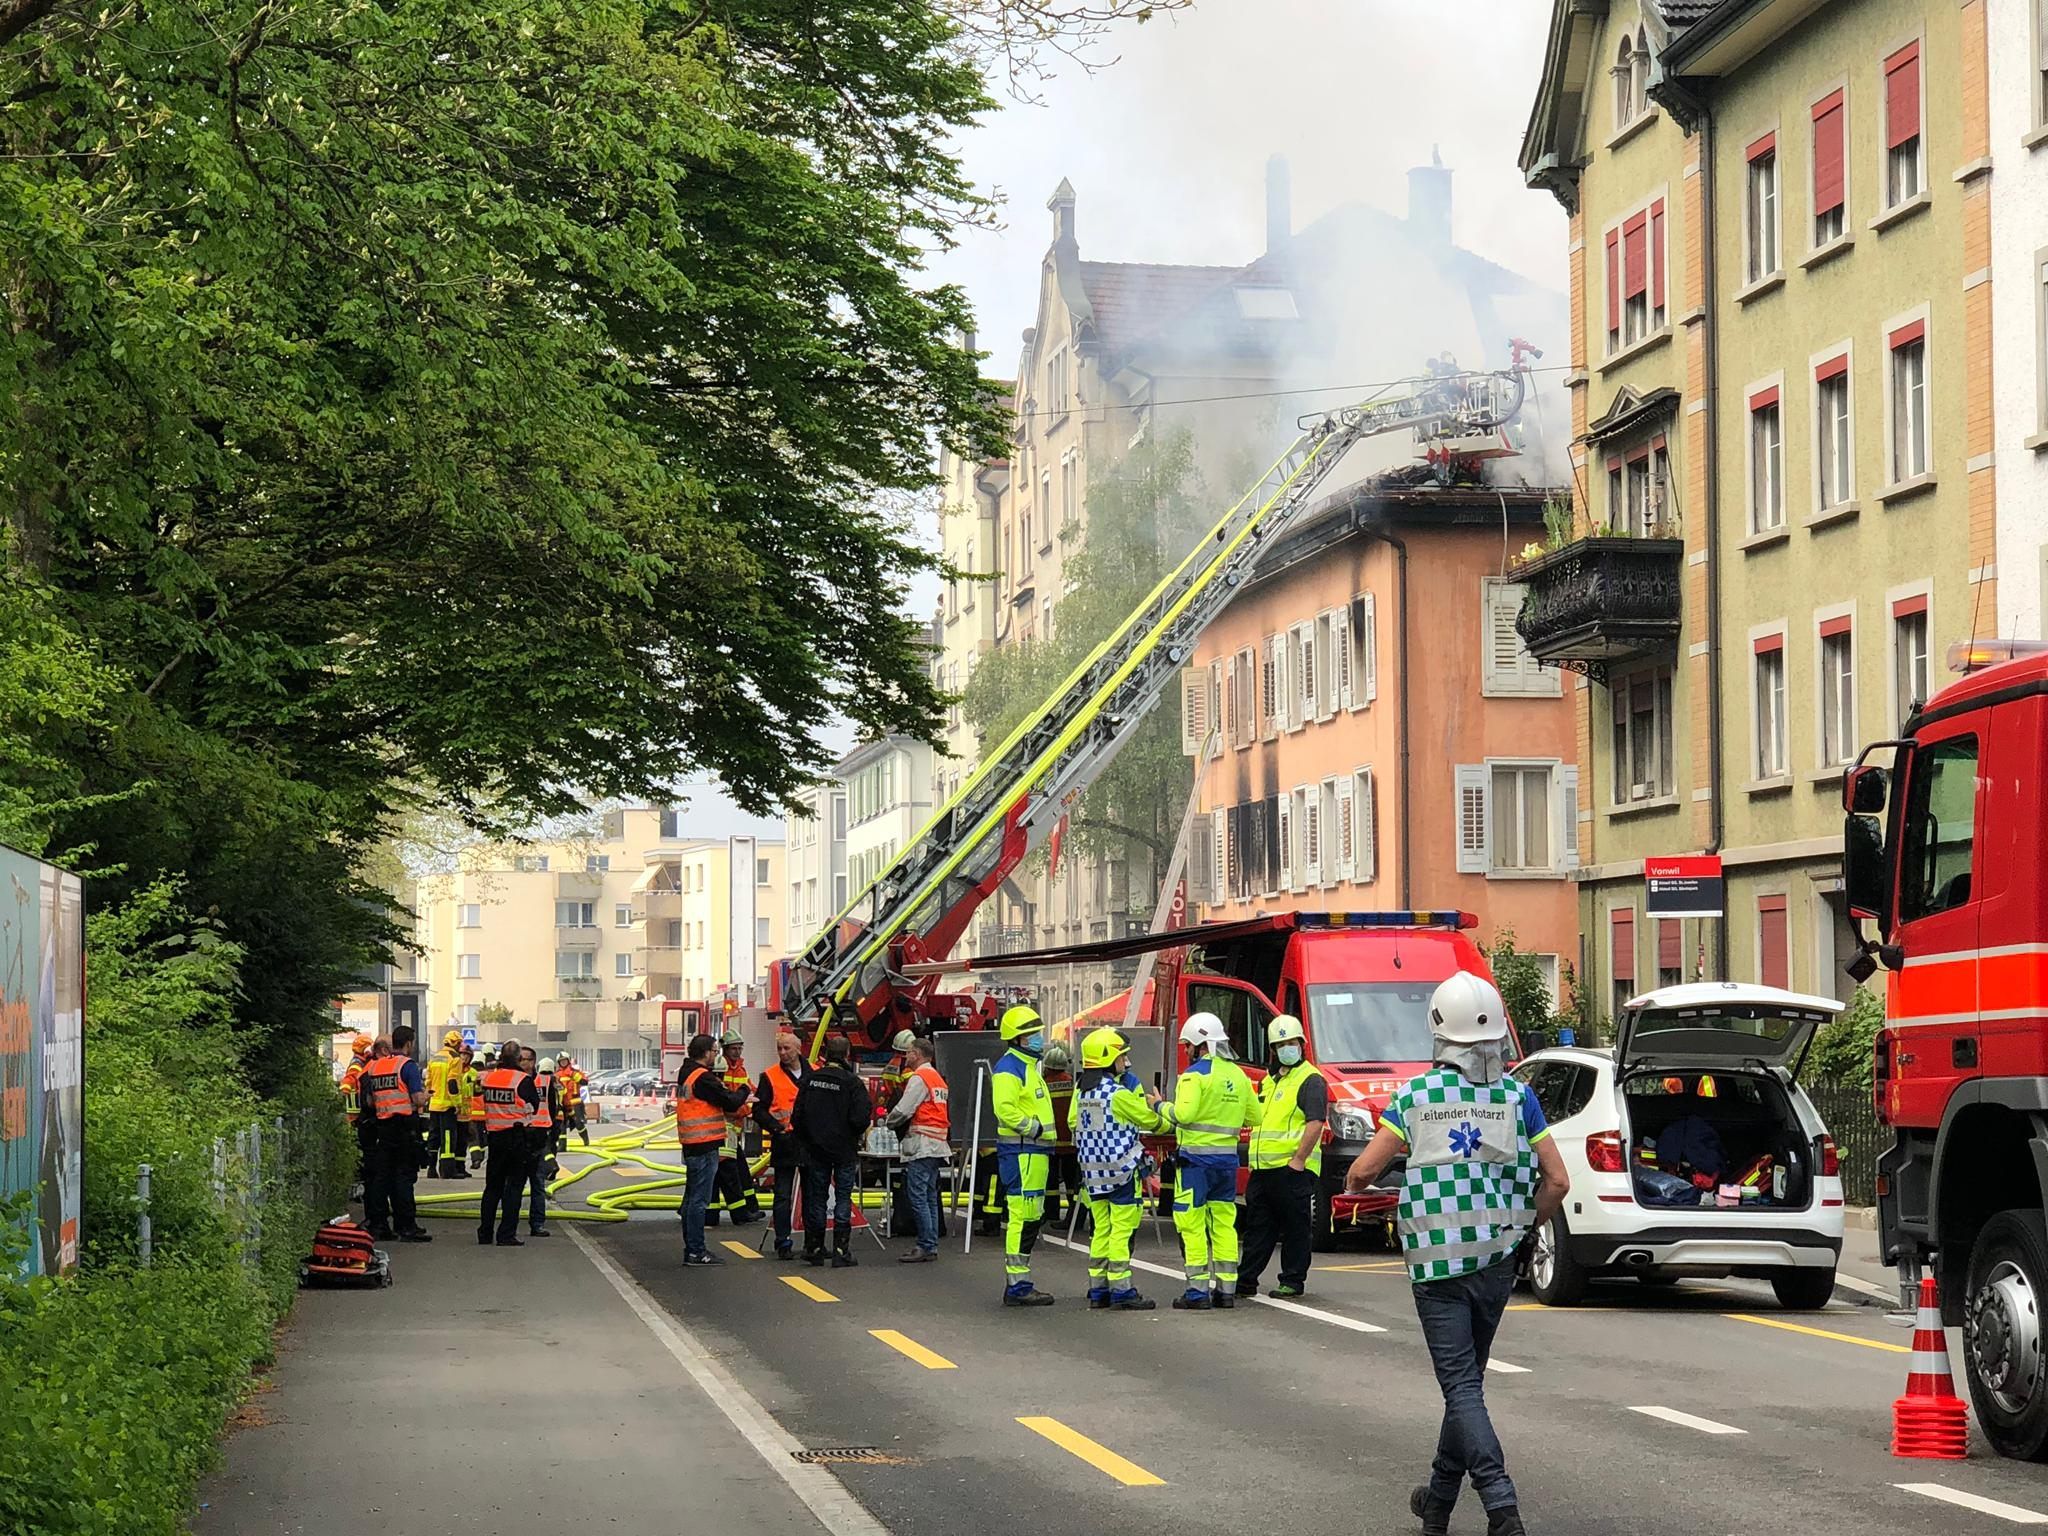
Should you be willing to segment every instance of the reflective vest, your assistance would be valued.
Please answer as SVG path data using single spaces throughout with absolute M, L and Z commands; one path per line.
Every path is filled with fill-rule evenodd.
M 1136 1078 L 1121 1079 L 1105 1070 L 1099 1082 L 1077 1092 L 1073 1101 L 1073 1138 L 1082 1177 L 1089 1194 L 1099 1198 L 1129 1191 L 1142 1165 L 1144 1154 L 1137 1130 L 1116 1115 L 1115 1102 L 1119 1094 L 1132 1093 Z
M 402 1069 L 408 1058 L 396 1054 L 368 1062 L 363 1071 L 360 1089 L 375 1117 L 380 1120 L 412 1116 L 414 1112 L 410 1092 L 401 1078 Z
M 454 1076 L 459 1070 L 459 1061 L 445 1052 L 431 1059 L 426 1067 L 430 1112 L 444 1112 L 452 1108 L 454 1103 Z
M 364 1063 L 360 1060 L 352 1060 L 340 1079 L 340 1090 L 347 1121 L 352 1125 L 357 1121 L 360 1104 L 359 1085 L 364 1069 Z
M 1267 1074 L 1259 1094 L 1259 1119 L 1250 1141 L 1249 1164 L 1252 1169 L 1277 1169 L 1289 1165 L 1308 1121 L 1296 1102 L 1300 1087 L 1311 1077 L 1322 1078 L 1318 1068 L 1305 1061 L 1284 1072 L 1276 1068 Z M 1305 1161 L 1309 1172 L 1320 1174 L 1322 1166 L 1322 1144 L 1319 1138 Z
M 1476 1272 L 1508 1259 L 1534 1220 L 1535 1158 L 1521 1119 L 1522 1086 L 1511 1078 L 1495 1084 L 1475 1084 L 1448 1067 L 1437 1067 L 1406 1085 L 1390 1104 L 1381 1124 L 1393 1123 L 1408 1145 L 1397 1220 L 1412 1281 L 1419 1283 Z
M 524 1103 L 518 1091 L 521 1084 L 527 1080 L 527 1075 L 513 1068 L 499 1067 L 482 1074 L 481 1084 L 484 1103 L 487 1134 L 494 1134 L 522 1127 L 527 1124 L 532 1112 Z
M 1053 1103 L 1038 1062 L 1014 1048 L 999 1058 L 990 1078 L 991 1098 L 997 1125 L 997 1147 L 1015 1152 L 1049 1152 L 1056 1144 Z
M 579 1070 L 572 1068 L 559 1072 L 559 1078 L 562 1088 L 562 1096 L 565 1109 L 573 1109 L 581 1100 L 583 1076 Z
M 1256 1098 L 1249 1079 L 1236 1064 L 1208 1055 L 1181 1072 L 1170 1119 L 1181 1156 L 1202 1164 L 1217 1166 L 1236 1163 L 1241 1128 L 1256 1121 Z
M 464 1114 L 467 1119 L 473 1121 L 482 1121 L 486 1119 L 486 1109 L 482 1094 L 481 1071 L 471 1066 L 463 1075 Z
M 767 1069 L 765 1074 L 771 1089 L 770 1114 L 779 1134 L 786 1135 L 790 1133 L 793 1110 L 800 1084 L 799 1079 L 778 1064 Z
M 709 1070 L 702 1066 L 690 1070 L 677 1097 L 675 1109 L 678 1143 L 684 1147 L 701 1146 L 723 1140 L 726 1128 L 724 1113 L 695 1095 L 695 1085 Z
M 539 1101 L 537 1108 L 533 1111 L 529 1123 L 534 1129 L 551 1130 L 553 1126 L 551 1103 L 551 1090 L 555 1076 L 552 1072 L 542 1071 L 534 1074 L 534 1081 Z
M 926 1096 L 913 1113 L 908 1126 L 909 1133 L 944 1142 L 949 1138 L 950 1121 L 948 1105 L 949 1091 L 945 1080 L 934 1066 L 925 1063 L 912 1074 L 925 1085 Z
M 727 1156 L 738 1156 L 742 1151 L 744 1133 L 745 1105 L 741 1109 L 726 1113 L 727 1124 L 724 1139 L 724 1150 Z M 730 1092 L 747 1093 L 751 1087 L 751 1082 L 743 1063 L 729 1063 L 722 1068 L 720 1076 L 723 1086 Z

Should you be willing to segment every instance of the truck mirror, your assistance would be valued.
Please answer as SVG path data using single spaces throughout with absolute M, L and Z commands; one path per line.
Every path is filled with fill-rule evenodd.
M 1879 765 L 1863 765 L 1850 770 L 1845 798 L 1845 807 L 1849 812 L 1862 815 L 1873 815 L 1881 813 L 1885 807 L 1889 788 L 1887 771 Z
M 1887 890 L 1885 850 L 1877 822 L 1868 815 L 1851 814 L 1844 819 L 1844 881 L 1846 900 L 1853 918 L 1883 920 Z

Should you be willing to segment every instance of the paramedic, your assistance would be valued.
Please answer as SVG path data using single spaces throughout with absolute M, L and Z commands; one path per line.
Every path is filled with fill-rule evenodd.
M 548 1237 L 552 1235 L 545 1225 L 547 1184 L 559 1169 L 554 1156 L 559 1143 L 562 1116 L 559 1081 L 556 1076 L 554 1058 L 538 1058 L 531 1047 L 521 1052 L 520 1069 L 532 1076 L 536 1097 L 535 1113 L 529 1123 L 529 1170 L 527 1179 L 529 1236 Z
M 798 1176 L 802 1161 L 801 1149 L 793 1133 L 792 1116 L 798 1092 L 810 1070 L 796 1035 L 785 1028 L 774 1037 L 778 1061 L 763 1071 L 754 1093 L 753 1114 L 767 1142 L 774 1181 L 773 1224 L 776 1259 L 787 1260 L 793 1257 L 792 1230 Z
M 485 1105 L 488 1154 L 477 1242 L 502 1246 L 522 1246 L 517 1230 L 521 1192 L 527 1182 L 532 1156 L 532 1140 L 528 1128 L 538 1109 L 540 1099 L 532 1078 L 520 1066 L 524 1054 L 517 1040 L 507 1040 L 501 1048 L 496 1066 L 481 1075 L 481 1085 Z M 493 1216 L 498 1216 L 494 1237 Z
M 1235 1307 L 1240 1247 L 1235 1223 L 1239 1133 L 1245 1126 L 1258 1124 L 1258 1099 L 1247 1075 L 1229 1057 L 1228 1036 L 1218 1016 L 1199 1011 L 1185 1021 L 1178 1036 L 1190 1063 L 1180 1074 L 1173 1104 L 1154 1104 L 1164 1125 L 1176 1136 L 1178 1151 L 1174 1211 L 1184 1251 L 1186 1290 L 1172 1302 L 1177 1311 Z
M 1056 1135 L 1052 1100 L 1040 1064 L 1046 1045 L 1042 1018 L 1030 1004 L 1018 1004 L 1003 1012 L 999 1028 L 1007 1049 L 991 1070 L 990 1093 L 996 1124 L 999 1173 L 1006 1206 L 1004 1306 L 1051 1306 L 1056 1298 L 1034 1287 L 1029 1260 L 1044 1222 L 1046 1192 Z
M 934 1046 L 928 1037 L 913 1036 L 905 1043 L 907 1072 L 902 1089 L 887 1117 L 887 1124 L 899 1133 L 905 1183 L 916 1229 L 917 1245 L 899 1258 L 902 1263 L 932 1262 L 937 1258 L 940 1172 L 951 1159 L 948 1085 L 934 1065 Z
M 1483 1379 L 1490 1349 L 1514 1283 L 1516 1251 L 1527 1235 L 1557 1214 L 1570 1185 L 1533 1090 L 1505 1075 L 1507 1020 L 1499 992 L 1479 976 L 1458 972 L 1435 989 L 1430 1006 L 1434 1065 L 1397 1093 L 1379 1118 L 1379 1131 L 1347 1173 L 1346 1189 L 1362 1193 L 1404 1153 L 1406 1162 L 1398 1219 L 1417 1311 L 1446 1406 L 1429 1483 L 1412 1490 L 1410 1506 L 1430 1536 L 1446 1532 L 1463 1477 L 1469 1476 L 1488 1515 L 1488 1536 L 1525 1536 L 1516 1494 L 1484 1402 Z
M 1281 1253 L 1279 1283 L 1270 1294 L 1286 1299 L 1303 1296 L 1312 1254 L 1315 1194 L 1321 1182 L 1323 1130 L 1328 1117 L 1329 1091 L 1320 1070 L 1305 1058 L 1305 1032 L 1298 1018 L 1280 1014 L 1267 1027 L 1275 1060 L 1259 1089 L 1258 1121 L 1251 1137 L 1246 1205 L 1247 1232 L 1236 1294 L 1256 1297 L 1260 1278 L 1277 1242 Z
M 1104 1026 L 1088 1033 L 1081 1046 L 1081 1070 L 1072 1104 L 1072 1134 L 1091 1224 L 1089 1308 L 1152 1311 L 1156 1304 L 1138 1293 L 1132 1281 L 1131 1244 L 1142 1214 L 1145 1153 L 1138 1132 L 1157 1132 L 1163 1128 L 1159 1115 L 1148 1105 L 1130 1068 L 1127 1042 L 1118 1030 Z
M 429 1171 L 429 1177 L 450 1178 L 467 1178 L 469 1174 L 461 1155 L 460 1122 L 455 1109 L 461 1063 L 462 1036 L 460 1029 L 451 1029 L 444 1035 L 443 1050 L 427 1064 L 426 1075 L 429 1097 L 428 1108 L 431 1125 L 431 1149 L 434 1161 Z
M 742 1107 L 744 1096 L 730 1092 L 711 1065 L 718 1041 L 706 1033 L 690 1039 L 684 1064 L 678 1071 L 675 1105 L 676 1133 L 687 1178 L 681 1214 L 687 1266 L 705 1266 L 723 1262 L 709 1253 L 704 1236 L 706 1214 L 717 1177 L 720 1152 L 726 1137 L 726 1116 Z
M 833 1035 L 824 1042 L 824 1065 L 812 1071 L 802 1082 L 792 1112 L 792 1126 L 804 1154 L 803 1183 L 804 1259 L 814 1267 L 823 1263 L 828 1185 L 833 1192 L 833 1268 L 853 1267 L 856 1263 L 851 1251 L 852 1203 L 860 1145 L 874 1118 L 869 1089 L 850 1068 L 851 1046 L 844 1035 Z
M 395 1040 L 377 1039 L 358 1085 L 362 1106 L 359 1122 L 364 1156 L 364 1222 L 374 1238 L 418 1242 L 433 1240 L 418 1224 L 413 1189 L 420 1165 L 421 1147 L 418 1128 L 428 1096 L 419 1064 L 394 1049 Z

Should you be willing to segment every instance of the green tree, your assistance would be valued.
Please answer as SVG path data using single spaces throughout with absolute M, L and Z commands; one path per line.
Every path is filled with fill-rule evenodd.
M 1868 1095 L 1873 1086 L 1875 1041 L 1885 1019 L 1883 1000 L 1869 989 L 1860 985 L 1851 997 L 1848 1007 L 1820 1032 L 1811 1049 L 1811 1059 L 1806 1070 L 1811 1076 L 1853 1087 Z
M 1534 954 L 1518 950 L 1512 928 L 1500 928 L 1486 955 L 1508 1013 L 1526 1050 L 1553 1040 L 1559 1020 L 1554 1014 L 1551 995 L 1542 969 Z
M 479 1005 L 477 1016 L 477 1025 L 494 1027 L 509 1025 L 513 1022 L 513 1012 L 507 1004 L 486 1001 Z

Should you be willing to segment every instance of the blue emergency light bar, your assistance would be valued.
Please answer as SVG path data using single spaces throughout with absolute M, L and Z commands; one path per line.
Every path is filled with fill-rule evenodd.
M 1306 912 L 1298 914 L 1298 926 L 1306 928 L 1338 928 L 1437 927 L 1453 929 L 1475 929 L 1479 924 L 1475 914 L 1454 909 L 1359 912 Z

